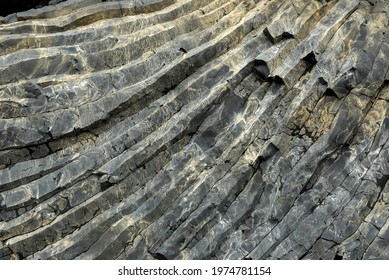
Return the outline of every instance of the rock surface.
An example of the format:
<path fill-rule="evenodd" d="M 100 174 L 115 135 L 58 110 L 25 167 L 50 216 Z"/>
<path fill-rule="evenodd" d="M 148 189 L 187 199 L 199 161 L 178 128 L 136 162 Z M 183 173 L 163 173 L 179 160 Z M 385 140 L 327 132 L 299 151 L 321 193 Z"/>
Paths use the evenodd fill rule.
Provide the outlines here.
<path fill-rule="evenodd" d="M 381 0 L 293 0 L 136 0 L 132 1 L 70 0 L 53 5 L 9 15 L 0 20 L 0 259 L 389 259 L 389 2 Z"/>

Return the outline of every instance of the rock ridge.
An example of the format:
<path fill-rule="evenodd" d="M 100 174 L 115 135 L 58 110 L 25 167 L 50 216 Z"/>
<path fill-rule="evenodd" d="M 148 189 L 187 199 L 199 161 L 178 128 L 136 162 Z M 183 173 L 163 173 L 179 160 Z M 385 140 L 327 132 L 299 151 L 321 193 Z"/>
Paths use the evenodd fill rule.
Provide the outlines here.
<path fill-rule="evenodd" d="M 137 0 L 131 1 L 69 0 L 0 17 L 0 259 L 389 259 L 389 2 L 381 0 L 293 0 Z"/>

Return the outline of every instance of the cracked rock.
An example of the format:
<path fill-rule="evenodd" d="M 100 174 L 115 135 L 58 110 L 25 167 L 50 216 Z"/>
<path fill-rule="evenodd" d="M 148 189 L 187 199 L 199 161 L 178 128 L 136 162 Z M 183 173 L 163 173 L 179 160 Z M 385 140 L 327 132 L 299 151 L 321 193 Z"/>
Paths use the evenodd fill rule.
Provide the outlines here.
<path fill-rule="evenodd" d="M 18 1 L 18 6 L 9 5 L 0 15 L 0 259 L 355 259 L 389 259 L 389 20 L 389 2 L 382 0 L 319 1 L 315 0 L 258 0 L 244 1 L 216 0 L 145 0 L 139 1 L 54 0 L 50 1 Z"/>

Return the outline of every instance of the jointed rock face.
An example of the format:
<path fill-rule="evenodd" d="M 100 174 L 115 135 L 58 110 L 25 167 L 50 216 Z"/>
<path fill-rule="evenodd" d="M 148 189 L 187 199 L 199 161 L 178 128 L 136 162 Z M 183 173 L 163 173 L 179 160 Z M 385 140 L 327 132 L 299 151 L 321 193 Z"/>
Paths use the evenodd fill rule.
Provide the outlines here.
<path fill-rule="evenodd" d="M 128 1 L 73 0 L 0 18 L 0 259 L 7 259 L 295 259 L 389 259 L 389 2 L 382 0 L 294 0 L 140 0 Z"/>

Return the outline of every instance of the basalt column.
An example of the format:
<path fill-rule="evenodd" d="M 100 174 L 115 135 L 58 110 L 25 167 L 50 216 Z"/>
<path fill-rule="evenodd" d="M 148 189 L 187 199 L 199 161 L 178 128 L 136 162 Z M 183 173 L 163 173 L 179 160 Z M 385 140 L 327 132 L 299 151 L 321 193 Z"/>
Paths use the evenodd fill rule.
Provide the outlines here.
<path fill-rule="evenodd" d="M 129 1 L 70 0 L 49 2 L 22 10 L 4 10 L 0 22 L 0 259 L 389 259 L 389 2 L 382 0 L 136 0 Z"/>

